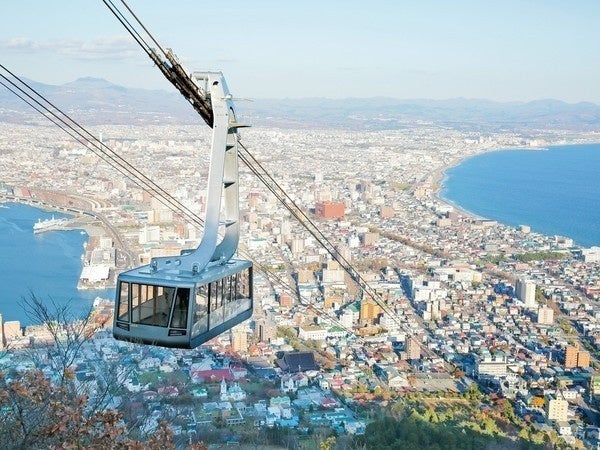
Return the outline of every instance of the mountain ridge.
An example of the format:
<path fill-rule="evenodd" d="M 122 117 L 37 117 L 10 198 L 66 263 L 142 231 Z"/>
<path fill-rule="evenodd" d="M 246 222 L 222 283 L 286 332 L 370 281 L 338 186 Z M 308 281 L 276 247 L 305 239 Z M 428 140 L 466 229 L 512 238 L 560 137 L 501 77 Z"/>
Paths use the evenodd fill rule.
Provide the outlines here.
<path fill-rule="evenodd" d="M 509 130 L 556 129 L 591 131 L 600 130 L 600 105 L 590 102 L 569 103 L 554 99 L 500 102 L 492 100 L 460 97 L 449 99 L 401 99 L 389 97 L 352 97 L 340 99 L 312 97 L 308 98 L 257 99 L 237 102 L 237 113 L 256 125 L 305 128 L 314 127 L 331 127 L 366 130 L 392 129 L 421 124 L 427 124 L 462 129 L 505 129 Z M 199 123 L 196 113 L 177 91 L 152 90 L 119 86 L 101 78 L 85 77 L 60 85 L 50 85 L 31 80 L 24 80 L 57 106 L 84 119 L 86 123 L 101 124 Z M 24 115 L 37 114 L 33 109 L 6 89 L 0 89 L 0 121 L 15 122 Z"/>

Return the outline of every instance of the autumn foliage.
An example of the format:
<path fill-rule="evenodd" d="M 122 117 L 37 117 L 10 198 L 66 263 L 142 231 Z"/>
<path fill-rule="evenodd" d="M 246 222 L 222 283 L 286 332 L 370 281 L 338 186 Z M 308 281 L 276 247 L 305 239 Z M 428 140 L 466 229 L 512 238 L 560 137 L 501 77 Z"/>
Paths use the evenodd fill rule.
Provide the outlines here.
<path fill-rule="evenodd" d="M 121 414 L 115 410 L 88 411 L 88 400 L 84 395 L 76 395 L 72 382 L 54 384 L 39 370 L 31 370 L 10 379 L 4 374 L 0 374 L 0 449 L 22 449 L 37 448 L 60 449 L 128 449 L 132 450 L 145 449 L 175 449 L 172 433 L 165 422 L 145 441 L 132 440 L 128 436 L 128 431 L 122 420 Z M 206 448 L 198 444 L 197 449 Z"/>

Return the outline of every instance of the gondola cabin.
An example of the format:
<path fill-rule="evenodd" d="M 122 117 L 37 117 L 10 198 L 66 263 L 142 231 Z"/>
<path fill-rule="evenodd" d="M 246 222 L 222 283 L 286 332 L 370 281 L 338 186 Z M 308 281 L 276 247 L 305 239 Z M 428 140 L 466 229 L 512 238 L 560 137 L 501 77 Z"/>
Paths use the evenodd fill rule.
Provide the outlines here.
<path fill-rule="evenodd" d="M 211 339 L 247 319 L 252 315 L 253 306 L 252 287 L 252 265 L 250 261 L 231 259 L 227 263 L 211 265 L 198 274 L 176 270 L 153 272 L 148 265 L 122 273 L 118 276 L 113 334 L 116 339 L 159 346 L 181 348 L 194 348 Z"/>

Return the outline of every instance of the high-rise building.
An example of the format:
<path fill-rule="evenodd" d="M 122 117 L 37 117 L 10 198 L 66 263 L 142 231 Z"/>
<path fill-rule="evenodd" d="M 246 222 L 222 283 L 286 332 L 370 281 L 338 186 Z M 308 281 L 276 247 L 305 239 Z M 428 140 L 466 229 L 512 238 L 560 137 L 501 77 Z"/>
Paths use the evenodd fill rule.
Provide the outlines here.
<path fill-rule="evenodd" d="M 342 326 L 346 328 L 352 328 L 354 325 L 354 318 L 355 316 L 353 312 L 349 309 L 345 309 L 340 315 L 339 317 L 339 321 Z"/>
<path fill-rule="evenodd" d="M 502 351 L 498 351 L 493 354 L 485 352 L 480 356 L 477 357 L 477 362 L 476 371 L 479 376 L 494 376 L 498 377 L 507 375 L 507 371 L 508 363 L 506 354 Z"/>
<path fill-rule="evenodd" d="M 546 398 L 546 412 L 547 420 L 553 420 L 559 422 L 568 420 L 567 413 L 568 415 L 568 402 L 564 398 L 560 392 L 555 395 L 548 395 Z"/>
<path fill-rule="evenodd" d="M 255 332 L 257 339 L 261 342 L 269 342 L 276 337 L 276 327 L 269 322 L 262 319 L 256 320 Z"/>
<path fill-rule="evenodd" d="M 578 367 L 583 368 L 589 367 L 590 365 L 590 353 L 587 351 L 580 351 L 578 352 L 577 363 Z"/>
<path fill-rule="evenodd" d="M 406 355 L 407 359 L 412 360 L 421 359 L 421 346 L 419 342 L 415 336 L 412 336 L 407 339 L 406 344 Z"/>
<path fill-rule="evenodd" d="M 329 261 L 326 267 L 322 269 L 322 284 L 335 283 L 344 283 L 346 273 L 336 261 Z"/>
<path fill-rule="evenodd" d="M 600 375 L 592 375 L 590 378 L 589 388 L 592 395 L 596 396 L 600 396 Z"/>
<path fill-rule="evenodd" d="M 554 322 L 554 313 L 553 309 L 546 306 L 543 306 L 538 309 L 537 319 L 537 323 L 543 325 L 552 325 Z"/>
<path fill-rule="evenodd" d="M 340 218 L 344 217 L 345 213 L 345 208 L 344 203 L 340 202 L 320 201 L 315 204 L 315 215 L 324 218 Z"/>
<path fill-rule="evenodd" d="M 292 253 L 296 255 L 301 254 L 304 252 L 305 246 L 305 240 L 302 238 L 293 238 L 290 243 L 290 248 Z"/>
<path fill-rule="evenodd" d="M 232 348 L 234 352 L 247 352 L 248 349 L 247 334 L 244 327 L 234 327 L 231 332 Z"/>
<path fill-rule="evenodd" d="M 361 301 L 360 310 L 360 322 L 363 324 L 373 324 L 374 322 L 383 311 L 381 307 L 373 300 L 368 298 Z"/>
<path fill-rule="evenodd" d="M 590 361 L 590 356 L 589 352 L 581 350 L 578 344 L 575 346 L 567 346 L 565 350 L 565 359 L 564 364 L 566 368 L 583 367 L 581 368 L 589 367 Z"/>
<path fill-rule="evenodd" d="M 536 285 L 533 281 L 524 279 L 517 279 L 515 287 L 515 292 L 518 299 L 524 302 L 526 308 L 534 308 L 536 305 L 535 295 L 536 293 Z"/>
<path fill-rule="evenodd" d="M 567 346 L 565 352 L 565 360 L 564 362 L 565 368 L 572 368 L 577 367 L 577 358 L 578 348 L 576 347 L 571 346 Z"/>

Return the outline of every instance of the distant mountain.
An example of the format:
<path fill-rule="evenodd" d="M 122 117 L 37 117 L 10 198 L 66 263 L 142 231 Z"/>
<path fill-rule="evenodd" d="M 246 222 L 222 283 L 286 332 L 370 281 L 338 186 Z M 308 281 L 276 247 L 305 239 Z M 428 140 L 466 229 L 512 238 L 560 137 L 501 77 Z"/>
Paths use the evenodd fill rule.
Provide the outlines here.
<path fill-rule="evenodd" d="M 167 122 L 193 121 L 195 113 L 177 91 L 169 92 L 158 90 L 134 89 L 122 87 L 101 79 L 86 77 L 72 82 L 57 86 L 44 84 L 29 80 L 24 80 L 57 107 L 66 112 L 76 121 L 87 124 L 137 124 Z M 0 120 L 7 121 L 14 121 L 19 119 L 22 115 L 37 114 L 33 109 L 8 90 L 0 86 Z"/>
<path fill-rule="evenodd" d="M 465 130 L 503 130 L 563 129 L 587 131 L 600 131 L 600 105 L 586 102 L 572 104 L 550 99 L 527 102 L 496 102 L 488 100 L 459 98 L 446 100 L 414 99 L 406 100 L 382 97 L 369 98 L 326 99 L 322 98 L 288 99 L 257 99 L 251 102 L 241 101 L 237 103 L 238 115 L 254 125 L 313 128 L 318 127 L 337 127 L 347 129 L 368 130 L 395 129 L 422 123 Z M 97 78 L 83 78 L 57 87 L 27 80 L 39 92 L 82 124 L 123 124 L 202 123 L 187 101 L 174 89 L 170 91 L 125 88 Z M 6 89 L 0 86 L 0 121 L 21 122 L 25 116 L 29 120 L 37 114 L 33 109 Z"/>
<path fill-rule="evenodd" d="M 242 106 L 258 119 L 284 123 L 296 122 L 301 125 L 316 126 L 320 123 L 338 126 L 345 128 L 392 129 L 419 123 L 428 123 L 458 129 L 471 130 L 475 129 L 518 130 L 549 129 L 589 130 L 600 130 L 600 105 L 588 103 L 571 104 L 551 99 L 528 102 L 496 102 L 488 100 L 462 98 L 445 100 L 416 99 L 404 100 L 389 98 L 353 98 L 336 100 L 311 98 L 295 100 L 260 100 L 249 106 Z"/>

